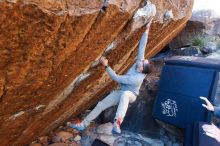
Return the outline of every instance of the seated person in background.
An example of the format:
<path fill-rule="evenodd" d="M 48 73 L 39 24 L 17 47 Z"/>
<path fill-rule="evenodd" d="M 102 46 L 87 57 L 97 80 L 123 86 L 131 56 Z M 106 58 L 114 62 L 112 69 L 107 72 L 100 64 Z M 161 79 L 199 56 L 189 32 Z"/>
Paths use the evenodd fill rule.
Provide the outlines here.
<path fill-rule="evenodd" d="M 220 143 L 220 129 L 213 124 L 212 125 L 206 124 L 202 126 L 203 130 L 207 133 L 205 134 L 215 139 Z M 208 110 L 213 112 L 214 114 L 215 115 L 220 118 L 220 107 L 213 106 L 209 100 L 205 97 L 199 97 L 206 102 L 206 104 L 202 104 L 202 106 L 206 108 Z"/>

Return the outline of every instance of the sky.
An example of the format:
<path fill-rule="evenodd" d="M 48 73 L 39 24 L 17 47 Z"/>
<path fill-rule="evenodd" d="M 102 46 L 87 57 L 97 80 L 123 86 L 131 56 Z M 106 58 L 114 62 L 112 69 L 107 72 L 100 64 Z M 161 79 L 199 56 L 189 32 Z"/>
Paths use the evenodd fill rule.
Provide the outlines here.
<path fill-rule="evenodd" d="M 220 0 L 194 0 L 194 6 L 193 10 L 209 9 L 211 9 L 215 11 L 219 16 L 220 14 Z"/>

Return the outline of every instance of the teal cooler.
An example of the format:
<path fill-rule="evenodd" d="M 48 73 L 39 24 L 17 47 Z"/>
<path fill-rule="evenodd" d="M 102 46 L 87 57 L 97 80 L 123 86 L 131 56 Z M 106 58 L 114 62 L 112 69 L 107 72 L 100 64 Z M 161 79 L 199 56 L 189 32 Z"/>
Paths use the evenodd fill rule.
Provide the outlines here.
<path fill-rule="evenodd" d="M 176 56 L 166 61 L 162 71 L 160 80 L 158 93 L 155 102 L 153 112 L 153 116 L 158 119 L 178 127 L 180 128 L 184 128 L 188 125 L 201 121 L 206 122 L 210 122 L 211 118 L 211 113 L 206 110 L 202 105 L 205 102 L 198 97 L 202 96 L 207 97 L 212 103 L 215 97 L 220 68 L 220 60 L 216 60 L 197 57 L 182 57 Z"/>

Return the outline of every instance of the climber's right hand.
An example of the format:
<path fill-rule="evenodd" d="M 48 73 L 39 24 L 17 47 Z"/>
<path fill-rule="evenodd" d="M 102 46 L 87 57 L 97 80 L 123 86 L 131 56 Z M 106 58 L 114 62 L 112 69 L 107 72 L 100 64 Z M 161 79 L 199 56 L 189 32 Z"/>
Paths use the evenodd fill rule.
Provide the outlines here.
<path fill-rule="evenodd" d="M 108 60 L 106 58 L 102 56 L 100 59 L 100 63 L 104 66 L 108 66 Z"/>

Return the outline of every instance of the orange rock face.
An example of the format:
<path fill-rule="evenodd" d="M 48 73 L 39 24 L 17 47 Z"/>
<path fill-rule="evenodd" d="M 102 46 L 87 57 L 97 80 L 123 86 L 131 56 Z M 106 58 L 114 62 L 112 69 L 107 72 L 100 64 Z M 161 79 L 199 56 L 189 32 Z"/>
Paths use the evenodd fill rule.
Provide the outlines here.
<path fill-rule="evenodd" d="M 109 60 L 110 64 L 117 73 L 123 73 L 133 64 L 136 54 L 138 43 L 145 26 L 133 27 L 136 22 L 132 18 L 138 10 L 147 4 L 142 0 L 80 0 L 0 0 L 0 96 L 0 138 L 1 146 L 6 146 L 11 145 L 22 146 L 29 143 L 37 137 L 45 134 L 49 131 L 67 120 L 70 116 L 74 116 L 94 105 L 100 98 L 116 86 L 104 71 L 105 70 L 96 62 L 101 55 L 105 55 Z M 191 14 L 193 4 L 193 0 L 151 0 L 158 10 L 150 31 L 148 45 L 146 51 L 146 57 L 150 57 L 154 55 L 158 52 L 181 31 Z M 169 10 L 169 15 L 165 14 Z M 172 12 L 173 17 L 169 16 Z"/>

